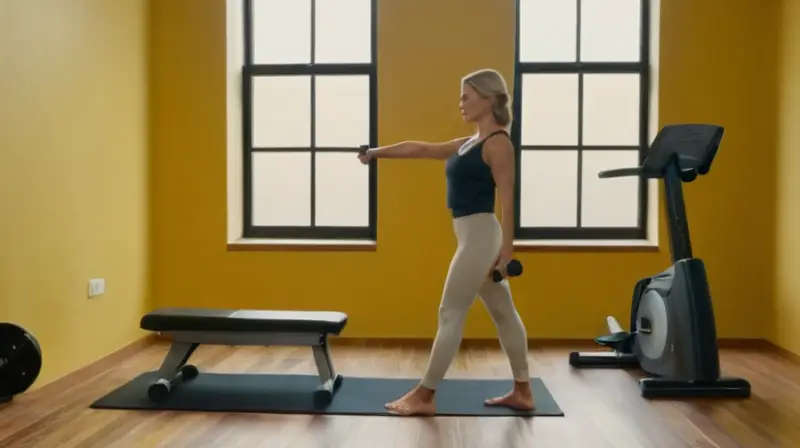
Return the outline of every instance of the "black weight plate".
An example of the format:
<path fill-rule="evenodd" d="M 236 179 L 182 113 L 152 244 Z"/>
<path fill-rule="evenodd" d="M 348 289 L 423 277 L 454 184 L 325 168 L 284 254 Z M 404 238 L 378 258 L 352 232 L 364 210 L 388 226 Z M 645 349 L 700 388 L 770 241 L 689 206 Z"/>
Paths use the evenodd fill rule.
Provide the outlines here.
<path fill-rule="evenodd" d="M 42 352 L 37 340 L 30 334 L 20 327 L 9 323 L 0 323 L 0 395 L 14 395 L 24 392 L 34 383 L 40 372 L 42 365 Z"/>

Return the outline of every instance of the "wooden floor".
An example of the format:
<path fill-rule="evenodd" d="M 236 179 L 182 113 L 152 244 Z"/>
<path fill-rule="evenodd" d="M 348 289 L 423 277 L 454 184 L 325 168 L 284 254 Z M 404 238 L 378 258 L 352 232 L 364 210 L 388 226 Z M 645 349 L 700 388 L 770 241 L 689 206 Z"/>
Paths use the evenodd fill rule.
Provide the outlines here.
<path fill-rule="evenodd" d="M 82 373 L 17 398 L 13 404 L 0 410 L 0 447 L 64 447 L 258 447 L 283 448 L 318 447 L 377 448 L 390 447 L 439 448 L 460 447 L 503 448 L 526 447 L 669 448 L 692 447 L 800 447 L 800 366 L 766 350 L 724 350 L 721 356 L 726 374 L 748 378 L 754 387 L 752 399 L 741 401 L 646 401 L 640 397 L 635 375 L 622 371 L 572 371 L 567 363 L 569 348 L 531 348 L 532 375 L 541 377 L 564 411 L 566 417 L 516 418 L 418 418 L 134 412 L 88 409 L 90 403 L 139 374 L 158 366 L 168 347 L 162 343 L 144 347 L 112 365 Z M 202 370 L 219 371 L 312 373 L 315 369 L 308 348 L 201 347 L 192 359 Z M 410 346 L 383 347 L 375 345 L 333 347 L 338 370 L 345 375 L 418 376 L 423 371 L 428 353 L 426 348 Z M 496 348 L 474 347 L 464 349 L 453 365 L 449 377 L 507 377 L 509 371 L 503 354 Z"/>

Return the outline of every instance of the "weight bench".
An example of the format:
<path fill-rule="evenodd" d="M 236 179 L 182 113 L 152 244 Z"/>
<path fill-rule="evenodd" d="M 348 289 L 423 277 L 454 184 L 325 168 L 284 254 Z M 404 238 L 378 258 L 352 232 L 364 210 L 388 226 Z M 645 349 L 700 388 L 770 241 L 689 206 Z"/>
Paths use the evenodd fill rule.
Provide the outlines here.
<path fill-rule="evenodd" d="M 322 386 L 315 390 L 315 401 L 329 404 L 344 378 L 336 373 L 330 353 L 327 336 L 340 334 L 347 322 L 347 315 L 339 312 L 204 309 L 190 308 L 164 308 L 148 313 L 141 319 L 140 328 L 170 337 L 172 344 L 158 372 L 158 377 L 149 386 L 148 395 L 151 400 L 159 402 L 165 400 L 173 389 L 182 382 L 192 380 L 200 373 L 195 366 L 188 364 L 188 360 L 199 345 L 254 345 L 311 346 Z"/>

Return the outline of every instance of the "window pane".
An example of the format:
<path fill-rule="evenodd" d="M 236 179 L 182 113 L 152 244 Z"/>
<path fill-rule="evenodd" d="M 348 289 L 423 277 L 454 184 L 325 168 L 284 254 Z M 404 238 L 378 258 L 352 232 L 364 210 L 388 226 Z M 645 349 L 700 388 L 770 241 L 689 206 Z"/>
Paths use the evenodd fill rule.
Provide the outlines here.
<path fill-rule="evenodd" d="M 639 145 L 640 116 L 640 106 L 639 101 L 640 79 L 638 74 L 588 74 L 584 76 L 583 144 L 588 145 Z"/>
<path fill-rule="evenodd" d="M 583 152 L 582 172 L 582 200 L 581 209 L 582 217 L 581 221 L 582 227 L 634 227 L 638 226 L 639 177 L 629 177 L 602 179 L 598 178 L 598 173 L 605 170 L 637 166 L 639 162 L 639 152 L 635 150 L 597 151 L 592 150 Z"/>
<path fill-rule="evenodd" d="M 278 64 L 307 63 L 311 62 L 311 0 L 251 0 L 253 10 L 252 27 L 253 49 L 253 60 L 255 64 Z"/>
<path fill-rule="evenodd" d="M 333 75 L 329 76 L 317 76 L 315 96 L 316 106 L 315 113 L 316 147 L 348 147 L 355 148 L 361 145 L 369 143 L 370 106 L 369 77 L 365 75 Z"/>
<path fill-rule="evenodd" d="M 522 152 L 520 171 L 520 222 L 522 227 L 573 227 L 577 225 L 577 209 L 578 205 L 577 192 L 577 151 L 569 150 L 526 150 Z"/>
<path fill-rule="evenodd" d="M 581 0 L 581 61 L 622 62 L 636 62 L 640 60 L 641 0 Z"/>
<path fill-rule="evenodd" d="M 577 0 L 521 0 L 519 12 L 520 56 L 520 62 L 575 62 L 576 56 Z"/>
<path fill-rule="evenodd" d="M 253 78 L 252 89 L 252 143 L 254 147 L 301 147 L 306 148 L 310 147 L 311 119 L 311 76 L 261 76 Z"/>
<path fill-rule="evenodd" d="M 317 152 L 315 172 L 316 176 L 315 197 L 315 226 L 367 226 L 369 222 L 369 184 L 368 179 L 369 167 L 360 163 L 357 158 L 355 152 L 350 153 L 336 152 Z"/>
<path fill-rule="evenodd" d="M 316 0 L 315 7 L 315 63 L 371 63 L 371 0 Z"/>
<path fill-rule="evenodd" d="M 578 74 L 524 74 L 522 81 L 522 96 L 521 137 L 522 145 L 577 145 L 578 121 Z"/>
<path fill-rule="evenodd" d="M 311 219 L 311 181 L 310 153 L 259 152 L 252 154 L 252 224 L 256 226 L 309 226 Z"/>

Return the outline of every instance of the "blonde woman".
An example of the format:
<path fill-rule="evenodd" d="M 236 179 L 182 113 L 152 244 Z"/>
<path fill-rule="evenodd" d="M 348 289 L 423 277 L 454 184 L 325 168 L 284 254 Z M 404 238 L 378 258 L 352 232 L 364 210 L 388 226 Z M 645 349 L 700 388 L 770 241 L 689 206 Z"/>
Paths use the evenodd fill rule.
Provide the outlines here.
<path fill-rule="evenodd" d="M 458 244 L 445 281 L 439 310 L 438 329 L 433 345 L 428 367 L 420 383 L 405 395 L 385 405 L 389 413 L 402 416 L 435 414 L 435 390 L 447 371 L 461 344 L 464 323 L 469 309 L 479 295 L 498 329 L 500 342 L 508 358 L 514 379 L 514 387 L 507 395 L 488 399 L 485 404 L 491 406 L 504 406 L 520 410 L 533 410 L 534 404 L 528 368 L 526 330 L 515 308 L 507 279 L 497 284 L 492 281 L 490 274 L 495 268 L 504 273 L 513 252 L 515 159 L 514 149 L 507 130 L 512 120 L 507 83 L 497 71 L 486 69 L 469 74 L 462 79 L 460 109 L 463 120 L 477 127 L 475 135 L 441 143 L 409 141 L 371 149 L 358 157 L 365 165 L 375 158 L 414 158 L 446 160 L 447 206 L 452 211 L 454 231 Z M 498 221 L 494 213 L 496 194 L 502 207 L 502 222 Z"/>

